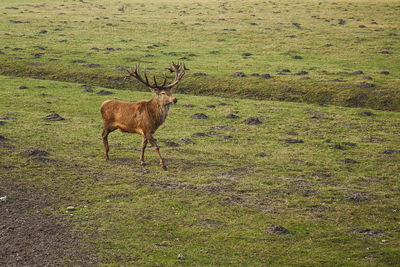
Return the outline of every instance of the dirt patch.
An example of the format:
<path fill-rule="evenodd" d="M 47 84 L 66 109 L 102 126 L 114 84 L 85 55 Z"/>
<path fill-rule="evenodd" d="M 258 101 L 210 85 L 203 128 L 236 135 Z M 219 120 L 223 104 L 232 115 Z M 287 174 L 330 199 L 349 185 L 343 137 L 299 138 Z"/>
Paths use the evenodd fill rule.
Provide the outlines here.
<path fill-rule="evenodd" d="M 353 229 L 349 232 L 351 233 L 355 233 L 362 234 L 370 236 L 381 236 L 385 234 L 385 233 L 379 230 L 367 229 Z"/>
<path fill-rule="evenodd" d="M 41 198 L 46 197 L 28 189 L 21 185 L 13 184 L 2 178 L 0 185 L 0 196 L 7 195 L 6 201 L 0 201 L 0 242 L 1 246 L 0 255 L 0 266 L 46 266 L 69 265 L 93 265 L 96 261 L 80 250 L 81 244 L 77 234 L 73 232 L 69 226 L 57 219 L 45 214 L 39 213 L 41 200 L 35 201 Z"/>
<path fill-rule="evenodd" d="M 262 123 L 259 119 L 258 117 L 251 117 L 247 118 L 244 122 L 245 124 L 252 125 L 257 125 Z"/>
<path fill-rule="evenodd" d="M 51 155 L 48 152 L 37 149 L 31 148 L 29 149 L 25 150 L 27 151 L 22 152 L 22 156 L 27 157 L 45 157 Z"/>
<path fill-rule="evenodd" d="M 286 139 L 280 139 L 280 141 L 282 141 L 286 143 L 287 144 L 300 144 L 304 143 L 304 141 L 300 139 L 296 139 L 288 138 Z"/>
<path fill-rule="evenodd" d="M 232 119 L 236 119 L 240 118 L 240 117 L 234 114 L 229 114 L 225 116 L 225 118 Z"/>
<path fill-rule="evenodd" d="M 202 113 L 196 113 L 191 117 L 194 119 L 209 119 L 207 115 Z"/>
<path fill-rule="evenodd" d="M 164 142 L 167 147 L 178 147 L 179 145 L 179 144 L 173 141 L 168 140 Z"/>
<path fill-rule="evenodd" d="M 272 224 L 272 225 L 268 228 L 263 231 L 269 234 L 280 235 L 289 235 L 291 234 L 287 229 L 282 226 Z"/>
<path fill-rule="evenodd" d="M 115 94 L 113 92 L 105 90 L 100 90 L 100 91 L 96 93 L 99 95 L 110 95 Z"/>

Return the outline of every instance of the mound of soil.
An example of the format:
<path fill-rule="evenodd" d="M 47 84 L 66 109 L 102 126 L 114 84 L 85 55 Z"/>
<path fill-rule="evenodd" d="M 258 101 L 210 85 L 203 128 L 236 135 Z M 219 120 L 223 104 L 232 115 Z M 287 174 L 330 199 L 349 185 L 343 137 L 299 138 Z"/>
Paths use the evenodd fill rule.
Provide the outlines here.
<path fill-rule="evenodd" d="M 32 148 L 27 150 L 23 152 L 22 151 L 22 156 L 27 157 L 37 156 L 38 157 L 45 157 L 51 155 L 48 152 L 37 149 L 34 149 Z"/>
<path fill-rule="evenodd" d="M 260 118 L 254 117 L 251 117 L 247 118 L 244 122 L 245 124 L 252 125 L 257 125 L 263 123 L 258 119 Z"/>
<path fill-rule="evenodd" d="M 272 225 L 268 228 L 263 231 L 269 234 L 282 235 L 289 235 L 291 234 L 287 229 L 282 226 L 272 224 Z"/>
<path fill-rule="evenodd" d="M 196 113 L 191 117 L 194 119 L 209 119 L 208 116 L 202 113 Z"/>
<path fill-rule="evenodd" d="M 61 117 L 61 116 L 56 113 L 53 113 L 43 118 L 44 120 L 49 121 L 60 121 L 65 120 L 65 119 Z"/>

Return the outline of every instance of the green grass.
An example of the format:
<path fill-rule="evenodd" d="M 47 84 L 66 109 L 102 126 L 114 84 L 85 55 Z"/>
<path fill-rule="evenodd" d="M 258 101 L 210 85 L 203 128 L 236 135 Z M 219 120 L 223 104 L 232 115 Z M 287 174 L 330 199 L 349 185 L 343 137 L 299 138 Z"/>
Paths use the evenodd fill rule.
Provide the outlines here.
<path fill-rule="evenodd" d="M 251 98 L 336 105 L 352 107 L 366 107 L 384 110 L 400 110 L 399 90 L 400 86 L 400 46 L 398 8 L 398 1 L 319 1 L 311 0 L 295 3 L 291 1 L 234 1 L 224 2 L 207 0 L 195 2 L 189 0 L 179 1 L 109 1 L 105 2 L 91 1 L 13 1 L 0 2 L 0 35 L 2 39 L 0 50 L 0 74 L 94 84 L 102 87 L 140 89 L 138 85 L 121 81 L 125 67 L 138 63 L 154 68 L 158 75 L 172 61 L 184 61 L 191 70 L 177 90 L 182 93 Z M 254 73 L 268 73 L 274 78 L 268 79 L 250 76 Z M 243 71 L 248 77 L 242 78 L 231 77 L 237 71 Z M 369 88 L 358 88 L 363 81 L 376 86 Z M 278 75 L 284 68 L 292 71 L 286 75 Z M 308 75 L 293 75 L 301 71 L 307 71 Z M 194 73 L 204 73 L 208 75 L 193 77 Z M 88 68 L 87 64 L 100 64 L 94 68 Z M 365 80 L 362 76 L 369 76 L 373 80 Z M 360 69 L 364 74 L 353 74 Z M 293 59 L 298 55 L 303 59 Z M 383 71 L 390 73 L 384 76 Z"/>
<path fill-rule="evenodd" d="M 150 148 L 146 151 L 147 165 L 143 170 L 139 165 L 140 136 L 115 132 L 109 135 L 111 162 L 104 161 L 101 137 L 102 124 L 99 110 L 100 104 L 107 99 L 135 100 L 150 99 L 153 93 L 124 90 L 113 90 L 114 96 L 103 96 L 95 94 L 103 88 L 93 87 L 94 93 L 85 92 L 81 84 L 0 76 L 0 116 L 13 117 L 0 127 L 0 134 L 9 140 L 0 142 L 0 175 L 4 180 L 23 185 L 41 197 L 46 196 L 46 205 L 32 210 L 69 221 L 85 241 L 83 249 L 96 257 L 100 265 L 173 266 L 179 265 L 196 266 L 217 265 L 258 266 L 273 265 L 392 266 L 400 264 L 399 205 L 399 165 L 400 153 L 386 154 L 385 150 L 399 150 L 400 113 L 373 110 L 258 100 L 206 97 L 177 94 L 178 104 L 172 107 L 168 119 L 155 134 L 169 168 L 166 172 L 160 168 L 156 153 Z M 27 157 L 22 154 L 30 148 L 41 149 L 51 154 L 46 157 Z M 291 235 L 272 234 L 268 229 L 272 224 L 283 226 Z M 42 119 L 54 111 L 63 117 L 64 121 L 49 122 Z M 250 116 L 259 117 L 263 124 L 247 125 L 242 122 Z M 207 114 L 208 120 L 191 119 L 192 114 L 201 112 Z M 181 145 L 175 148 L 166 147 L 165 141 L 174 141 Z M 287 144 L 284 139 L 301 139 L 303 143 Z M 241 117 L 235 120 L 224 118 L 231 112 Z M 196 132 L 208 133 L 208 137 L 191 137 Z M 179 138 L 191 138 L 195 143 L 181 143 Z M 76 211 L 66 213 L 66 206 L 76 206 Z M 343 159 L 353 159 L 359 163 L 344 163 Z M 178 253 L 184 254 L 185 260 L 177 260 Z M 372 112 L 371 116 L 363 115 L 366 110 Z M 223 131 L 214 126 L 226 125 Z M 368 229 L 381 232 L 369 234 Z M 265 152 L 265 157 L 256 156 Z M 191 109 L 186 104 L 195 105 Z"/>

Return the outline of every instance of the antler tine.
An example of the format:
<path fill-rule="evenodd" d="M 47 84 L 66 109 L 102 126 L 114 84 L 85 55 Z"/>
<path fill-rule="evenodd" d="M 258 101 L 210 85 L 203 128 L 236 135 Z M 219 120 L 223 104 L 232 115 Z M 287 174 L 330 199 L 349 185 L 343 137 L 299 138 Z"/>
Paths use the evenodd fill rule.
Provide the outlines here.
<path fill-rule="evenodd" d="M 145 67 L 144 69 L 144 79 L 140 74 L 140 65 L 139 63 L 135 64 L 135 70 L 131 67 L 128 71 L 127 69 L 128 74 L 126 74 L 124 79 L 128 79 L 127 78 L 132 76 L 147 86 L 151 89 L 160 90 L 167 90 L 173 88 L 181 80 L 185 73 L 185 66 L 183 62 L 181 63 L 175 64 L 173 61 L 171 65 L 170 63 L 170 67 L 165 69 L 171 70 L 169 71 L 171 72 L 175 72 L 175 78 L 173 82 L 171 84 L 167 85 L 167 78 L 165 72 L 164 75 L 164 80 L 162 85 L 158 85 L 157 82 L 155 75 L 153 76 L 154 84 L 155 85 L 151 85 L 147 76 L 146 69 Z"/>
<path fill-rule="evenodd" d="M 144 70 L 144 75 L 146 80 L 145 83 L 147 86 L 152 87 L 149 83 L 146 71 L 146 67 Z"/>
<path fill-rule="evenodd" d="M 164 81 L 162 87 L 164 88 L 166 84 L 167 80 L 166 74 L 164 72 Z"/>
<path fill-rule="evenodd" d="M 165 89 L 171 89 L 176 85 L 177 85 L 184 75 L 185 73 L 184 65 L 183 61 L 182 63 L 175 64 L 173 61 L 169 69 L 172 69 L 175 73 L 175 77 L 174 81 L 170 84 L 166 86 L 165 85 Z"/>
<path fill-rule="evenodd" d="M 156 78 L 154 74 L 153 78 L 155 85 L 154 87 L 156 88 L 160 88 L 159 87 L 157 84 Z"/>

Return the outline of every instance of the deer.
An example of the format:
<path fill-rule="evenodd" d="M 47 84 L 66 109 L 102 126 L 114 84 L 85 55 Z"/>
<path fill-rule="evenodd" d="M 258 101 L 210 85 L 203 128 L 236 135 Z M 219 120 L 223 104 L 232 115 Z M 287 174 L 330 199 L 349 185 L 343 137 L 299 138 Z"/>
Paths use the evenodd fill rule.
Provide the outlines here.
<path fill-rule="evenodd" d="M 130 68 L 125 76 L 125 80 L 132 77 L 145 85 L 156 95 L 149 101 L 128 102 L 117 100 L 107 100 L 103 102 L 100 109 L 104 126 L 102 136 L 104 147 L 104 156 L 107 161 L 109 160 L 109 153 L 108 135 L 118 128 L 121 132 L 134 133 L 142 135 L 142 142 L 140 156 L 140 165 L 145 167 L 144 153 L 147 145 L 149 142 L 158 155 L 160 164 L 163 169 L 167 170 L 165 162 L 160 153 L 160 150 L 153 136 L 155 132 L 166 120 L 170 107 L 178 102 L 172 93 L 172 89 L 178 84 L 185 74 L 185 66 L 183 62 L 176 64 L 172 62 L 167 70 L 175 73 L 175 78 L 171 83 L 167 84 L 167 78 L 165 74 L 163 83 L 159 85 L 154 74 L 154 84 L 150 83 L 146 73 L 146 67 L 144 70 L 144 79 L 140 73 L 140 69 L 139 64 L 135 64 L 135 69 Z"/>

